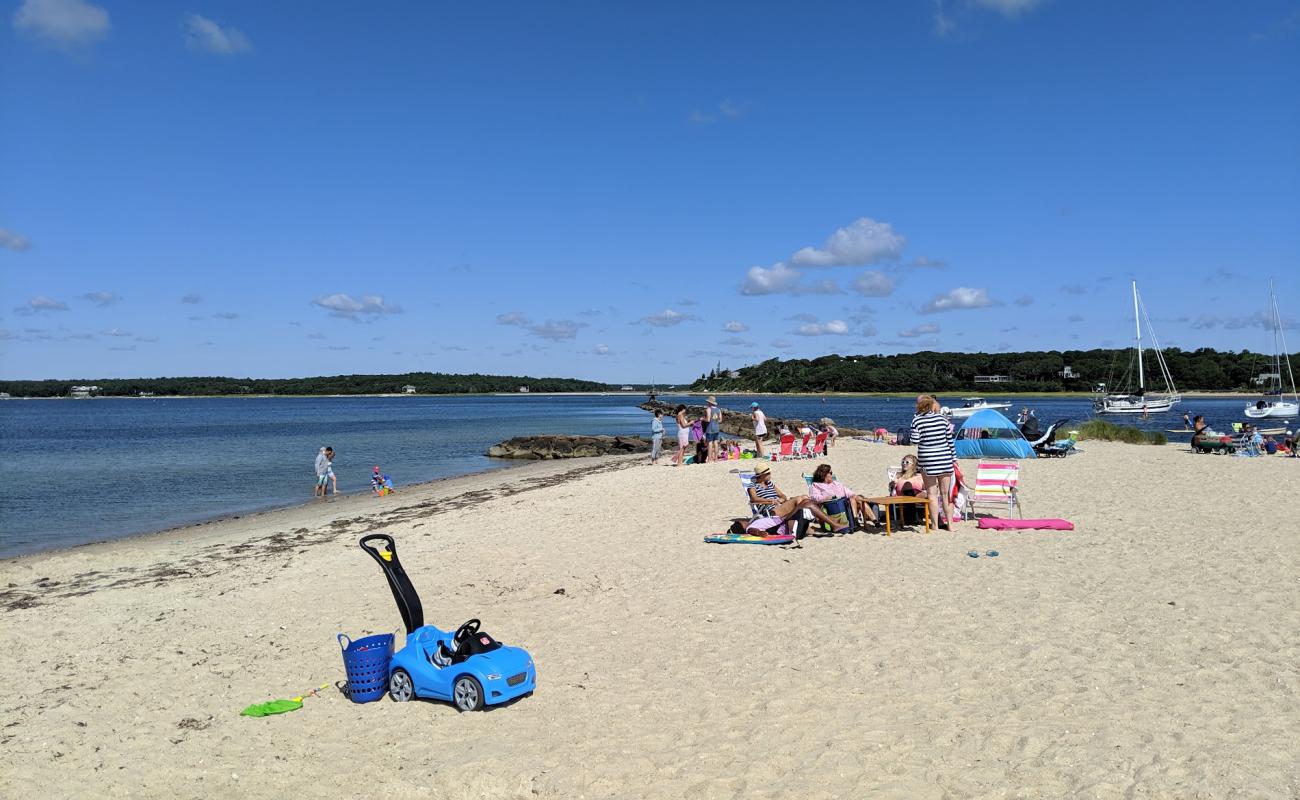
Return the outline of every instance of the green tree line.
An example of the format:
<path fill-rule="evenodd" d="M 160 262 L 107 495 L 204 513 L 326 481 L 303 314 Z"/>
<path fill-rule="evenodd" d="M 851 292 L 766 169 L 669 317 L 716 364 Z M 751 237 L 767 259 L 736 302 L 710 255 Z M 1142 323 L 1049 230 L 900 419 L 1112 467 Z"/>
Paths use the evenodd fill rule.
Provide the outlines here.
<path fill-rule="evenodd" d="M 1034 392 L 1089 391 L 1098 383 L 1105 383 L 1110 391 L 1127 391 L 1137 386 L 1134 350 L 1096 349 L 1085 350 L 1003 353 L 948 353 L 927 351 L 894 355 L 830 355 L 812 359 L 769 360 L 733 371 L 717 367 L 694 382 L 691 389 L 716 391 L 783 392 L 945 392 L 978 391 Z M 1170 348 L 1162 351 L 1178 390 L 1194 391 L 1258 390 L 1252 379 L 1271 370 L 1272 357 L 1248 351 L 1232 352 L 1203 348 L 1192 351 Z M 1164 391 L 1153 351 L 1144 353 L 1148 389 Z M 1005 375 L 1011 379 L 1005 383 L 974 383 L 975 375 Z M 1291 356 L 1293 363 L 1300 360 L 1300 356 Z M 1283 381 L 1288 381 L 1283 363 Z M 1066 377 L 1066 366 L 1074 377 Z"/>
<path fill-rule="evenodd" d="M 527 386 L 531 392 L 609 391 L 611 387 L 606 383 L 566 378 L 414 372 L 394 375 L 347 375 L 276 379 L 216 377 L 173 377 L 151 378 L 19 381 L 0 381 L 0 390 L 16 397 L 51 397 L 68 396 L 73 386 L 98 386 L 97 396 L 136 396 L 145 393 L 161 396 L 207 395 L 345 395 L 402 393 L 408 384 L 422 394 L 464 394 L 518 391 L 520 386 Z"/>

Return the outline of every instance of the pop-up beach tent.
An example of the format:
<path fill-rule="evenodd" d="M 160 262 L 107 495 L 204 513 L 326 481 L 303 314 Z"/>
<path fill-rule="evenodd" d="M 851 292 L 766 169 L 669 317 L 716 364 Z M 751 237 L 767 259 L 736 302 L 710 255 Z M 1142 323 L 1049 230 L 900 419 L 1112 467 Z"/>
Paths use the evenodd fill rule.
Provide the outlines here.
<path fill-rule="evenodd" d="M 1033 448 L 1013 422 L 996 410 L 985 409 L 968 417 L 956 434 L 955 449 L 958 458 L 1007 458 L 1016 459 L 1036 457 Z"/>

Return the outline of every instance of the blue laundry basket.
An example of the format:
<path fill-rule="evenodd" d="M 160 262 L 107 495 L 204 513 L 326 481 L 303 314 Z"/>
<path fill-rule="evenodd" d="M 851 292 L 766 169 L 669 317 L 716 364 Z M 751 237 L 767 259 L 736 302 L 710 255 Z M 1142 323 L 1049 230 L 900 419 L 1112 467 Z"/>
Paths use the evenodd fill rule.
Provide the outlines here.
<path fill-rule="evenodd" d="M 354 703 L 365 703 L 380 699 L 387 689 L 390 664 L 394 648 L 394 634 L 373 635 L 354 641 L 342 633 L 338 633 L 338 640 L 341 647 L 347 678 L 343 691 Z"/>

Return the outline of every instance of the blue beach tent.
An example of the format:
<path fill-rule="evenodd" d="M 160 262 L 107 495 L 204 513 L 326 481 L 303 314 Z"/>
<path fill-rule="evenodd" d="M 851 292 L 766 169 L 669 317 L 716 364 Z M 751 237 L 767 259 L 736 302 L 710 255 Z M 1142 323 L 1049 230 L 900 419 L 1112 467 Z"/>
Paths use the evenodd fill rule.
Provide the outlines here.
<path fill-rule="evenodd" d="M 957 458 L 1002 458 L 1019 459 L 1036 457 L 1033 448 L 1013 422 L 996 410 L 984 409 L 970 416 L 957 431 L 955 445 Z"/>

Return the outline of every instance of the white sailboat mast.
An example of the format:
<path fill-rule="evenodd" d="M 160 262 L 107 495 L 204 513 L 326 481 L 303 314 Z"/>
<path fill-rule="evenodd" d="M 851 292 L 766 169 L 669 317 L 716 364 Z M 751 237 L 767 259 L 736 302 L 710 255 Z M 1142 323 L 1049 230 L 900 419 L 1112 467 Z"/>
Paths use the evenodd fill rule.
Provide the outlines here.
<path fill-rule="evenodd" d="M 1138 295 L 1136 287 L 1136 281 L 1132 281 L 1132 285 L 1136 338 L 1137 357 L 1139 384 L 1139 395 L 1144 394 L 1144 374 L 1143 369 L 1140 318 L 1138 303 Z"/>

